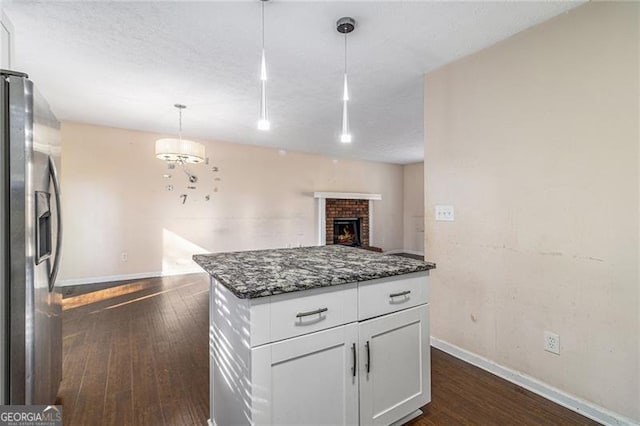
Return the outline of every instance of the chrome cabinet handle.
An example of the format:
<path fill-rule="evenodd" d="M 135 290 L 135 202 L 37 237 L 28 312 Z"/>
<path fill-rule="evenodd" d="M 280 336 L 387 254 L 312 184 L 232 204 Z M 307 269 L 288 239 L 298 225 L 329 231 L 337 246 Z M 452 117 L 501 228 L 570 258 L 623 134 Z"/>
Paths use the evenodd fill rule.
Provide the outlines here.
<path fill-rule="evenodd" d="M 412 292 L 409 290 L 408 290 L 400 292 L 391 294 L 388 296 L 391 298 L 403 296 L 410 294 Z"/>
<path fill-rule="evenodd" d="M 353 377 L 356 377 L 357 361 L 356 348 L 356 344 L 354 343 L 352 345 L 353 365 L 353 368 L 352 366 L 353 374 L 352 372 Z"/>
<path fill-rule="evenodd" d="M 313 315 L 320 314 L 328 311 L 328 308 L 324 307 L 325 308 L 320 308 L 316 310 L 305 312 L 299 313 L 295 316 L 298 318 L 300 318 Z"/>
<path fill-rule="evenodd" d="M 368 340 L 365 345 L 367 352 L 366 371 L 368 373 L 370 373 L 371 362 L 370 359 L 370 345 Z"/>
<path fill-rule="evenodd" d="M 50 174 L 53 185 L 57 211 L 57 233 L 56 250 L 52 268 L 49 277 L 49 291 L 51 291 L 54 287 L 58 272 L 60 261 L 63 234 L 60 192 L 60 186 L 57 172 L 54 161 L 51 156 L 48 157 Z"/>

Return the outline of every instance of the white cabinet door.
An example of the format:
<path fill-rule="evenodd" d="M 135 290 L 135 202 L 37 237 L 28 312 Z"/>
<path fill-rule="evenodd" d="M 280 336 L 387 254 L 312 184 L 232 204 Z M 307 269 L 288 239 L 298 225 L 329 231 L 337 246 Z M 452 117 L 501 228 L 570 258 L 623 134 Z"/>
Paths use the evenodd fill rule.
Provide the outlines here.
<path fill-rule="evenodd" d="M 354 323 L 266 345 L 252 349 L 252 420 L 254 425 L 358 425 L 358 383 L 356 362 L 358 337 L 357 336 L 358 326 Z"/>
<path fill-rule="evenodd" d="M 430 353 L 429 330 L 429 309 L 427 304 L 359 323 L 360 375 L 360 425 L 388 425 L 413 412 L 430 401 Z"/>

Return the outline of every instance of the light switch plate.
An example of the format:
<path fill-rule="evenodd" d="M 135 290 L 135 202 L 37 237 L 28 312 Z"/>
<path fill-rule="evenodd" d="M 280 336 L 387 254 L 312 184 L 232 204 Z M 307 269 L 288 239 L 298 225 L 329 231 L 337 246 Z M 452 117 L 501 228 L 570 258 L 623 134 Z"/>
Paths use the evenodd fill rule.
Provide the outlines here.
<path fill-rule="evenodd" d="M 454 221 L 455 219 L 454 206 L 450 205 L 435 205 L 435 221 Z"/>

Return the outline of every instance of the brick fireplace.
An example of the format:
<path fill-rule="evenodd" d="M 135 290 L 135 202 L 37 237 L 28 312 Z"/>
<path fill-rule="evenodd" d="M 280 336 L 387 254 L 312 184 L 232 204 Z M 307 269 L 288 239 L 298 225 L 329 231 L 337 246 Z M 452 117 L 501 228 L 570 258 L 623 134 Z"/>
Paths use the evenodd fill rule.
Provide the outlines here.
<path fill-rule="evenodd" d="M 332 199 L 328 198 L 325 203 L 325 213 L 326 221 L 325 225 L 326 233 L 326 245 L 339 243 L 335 237 L 336 226 L 334 225 L 334 221 L 339 220 L 343 221 L 355 219 L 356 224 L 359 228 L 358 232 L 358 244 L 353 244 L 368 247 L 370 243 L 369 236 L 369 200 L 353 199 Z"/>
<path fill-rule="evenodd" d="M 357 226 L 357 239 L 362 247 L 371 249 L 380 250 L 374 247 L 374 214 L 373 203 L 382 199 L 381 194 L 365 193 L 323 192 L 314 192 L 313 196 L 317 201 L 317 225 L 318 245 L 324 245 L 345 242 L 344 238 L 334 238 L 334 230 L 338 230 L 338 236 L 344 229 L 343 224 L 350 221 L 355 224 L 349 229 L 354 230 L 353 226 Z"/>

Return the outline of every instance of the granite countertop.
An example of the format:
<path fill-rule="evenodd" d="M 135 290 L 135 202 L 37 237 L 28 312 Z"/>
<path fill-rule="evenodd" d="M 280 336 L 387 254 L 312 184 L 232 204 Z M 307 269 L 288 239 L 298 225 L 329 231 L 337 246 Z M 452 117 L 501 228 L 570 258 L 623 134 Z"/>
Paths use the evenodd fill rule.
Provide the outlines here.
<path fill-rule="evenodd" d="M 321 246 L 193 255 L 194 261 L 238 297 L 244 299 L 261 297 L 316 288 L 369 280 L 434 269 L 436 264 L 392 255 L 387 255 L 366 250 L 338 245 Z"/>

